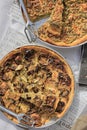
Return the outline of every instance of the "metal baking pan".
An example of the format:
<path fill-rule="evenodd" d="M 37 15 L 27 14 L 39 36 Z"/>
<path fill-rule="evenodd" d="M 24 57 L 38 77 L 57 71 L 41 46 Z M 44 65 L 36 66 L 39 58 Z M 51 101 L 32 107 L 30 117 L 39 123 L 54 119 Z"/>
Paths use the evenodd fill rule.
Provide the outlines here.
<path fill-rule="evenodd" d="M 16 125 L 21 127 L 24 128 L 31 128 L 38 129 L 45 128 L 54 124 L 59 121 L 59 120 L 63 118 L 64 115 L 65 117 L 65 115 L 69 110 L 71 106 L 75 96 L 76 92 L 76 88 L 75 85 L 76 87 L 75 78 L 74 81 L 74 87 L 73 85 L 74 89 L 74 94 L 71 102 L 63 116 L 60 118 L 54 118 L 52 119 L 47 123 L 39 127 L 35 127 L 31 126 L 27 127 L 23 125 L 12 122 L 11 120 L 9 121 L 13 123 L 11 124 L 16 124 Z M 73 76 L 74 77 L 75 77 L 73 72 L 70 66 L 64 57 L 59 53 L 53 49 L 52 49 L 49 47 L 45 47 L 41 45 L 41 46 L 35 44 L 35 45 L 32 46 L 36 46 L 43 47 L 52 51 L 59 55 L 60 57 L 64 59 L 69 66 L 72 72 Z M 28 45 L 31 46 L 33 45 Z"/>
<path fill-rule="evenodd" d="M 65 48 L 72 48 L 77 47 L 83 45 L 87 43 L 87 41 L 84 42 L 80 44 L 78 44 L 74 46 L 58 46 L 44 41 L 39 38 L 37 32 L 38 28 L 46 21 L 48 20 L 48 18 L 44 18 L 41 20 L 34 22 L 34 23 L 30 21 L 26 8 L 24 4 L 23 0 L 18 0 L 19 4 L 21 8 L 22 14 L 26 24 L 24 31 L 29 42 L 30 43 L 34 43 L 34 42 L 38 43 L 38 42 L 42 44 L 44 44 L 48 46 L 48 45 L 52 47 Z"/>

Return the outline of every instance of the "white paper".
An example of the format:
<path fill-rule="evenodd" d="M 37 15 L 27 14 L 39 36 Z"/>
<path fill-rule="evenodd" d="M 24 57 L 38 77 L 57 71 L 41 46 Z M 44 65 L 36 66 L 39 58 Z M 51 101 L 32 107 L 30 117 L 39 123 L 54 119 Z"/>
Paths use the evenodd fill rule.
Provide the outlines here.
<path fill-rule="evenodd" d="M 8 9 L 7 10 L 9 13 L 6 14 L 6 19 L 7 17 L 8 21 L 9 22 L 5 23 L 6 28 L 3 27 L 1 28 L 4 28 L 3 33 L 4 34 L 0 42 L 0 59 L 6 55 L 9 52 L 16 48 L 21 46 L 28 45 L 30 44 L 27 39 L 24 32 L 25 24 L 25 23 L 22 16 L 21 11 L 18 4 L 16 0 L 14 0 L 12 4 L 12 0 L 9 4 L 6 4 L 7 9 L 8 7 L 10 7 L 8 11 Z M 76 92 L 74 100 L 69 110 L 62 119 L 55 124 L 47 128 L 42 129 L 44 130 L 70 130 L 73 124 L 82 112 L 87 104 L 87 89 L 83 87 L 84 88 L 80 88 L 77 83 L 76 86 Z M 61 48 L 53 47 L 44 43 L 44 44 L 38 40 L 37 43 L 32 43 L 35 44 L 46 46 L 51 48 L 60 53 L 67 61 L 70 65 L 72 69 L 75 76 L 76 83 L 77 81 L 78 83 L 79 71 L 80 67 L 81 53 L 81 47 L 69 48 Z M 23 128 L 20 128 L 14 125 L 4 117 L 2 113 L 0 113 L 0 130 L 20 130 Z M 1 21 L 0 26 L 2 26 L 3 25 Z M 4 14 L 2 18 L 5 19 Z M 5 5 L 2 4 L 3 8 Z M 1 1 L 0 4 L 1 6 Z M 1 30 L 0 33 L 1 35 Z"/>

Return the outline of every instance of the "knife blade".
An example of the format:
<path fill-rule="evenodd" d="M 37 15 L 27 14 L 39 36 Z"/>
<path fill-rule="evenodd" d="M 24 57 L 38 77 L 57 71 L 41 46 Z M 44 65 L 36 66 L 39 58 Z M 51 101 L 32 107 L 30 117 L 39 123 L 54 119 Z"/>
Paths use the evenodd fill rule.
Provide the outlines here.
<path fill-rule="evenodd" d="M 80 70 L 79 81 L 79 85 L 82 86 L 84 85 L 87 86 L 87 44 L 84 44 L 82 47 L 82 56 L 81 61 Z"/>

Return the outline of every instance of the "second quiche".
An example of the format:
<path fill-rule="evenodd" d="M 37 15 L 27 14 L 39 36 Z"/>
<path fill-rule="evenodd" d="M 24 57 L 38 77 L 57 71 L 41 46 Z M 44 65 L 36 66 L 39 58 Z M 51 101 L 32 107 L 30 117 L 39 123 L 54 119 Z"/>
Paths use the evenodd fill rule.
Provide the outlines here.
<path fill-rule="evenodd" d="M 32 22 L 40 18 L 43 18 L 43 16 L 48 16 L 49 14 L 49 18 L 47 22 L 46 22 L 39 28 L 38 33 L 38 37 L 42 40 L 51 44 L 58 46 L 62 46 L 69 47 L 78 45 L 87 41 L 87 0 L 49 0 L 24 0 L 25 6 L 29 15 L 29 16 Z"/>

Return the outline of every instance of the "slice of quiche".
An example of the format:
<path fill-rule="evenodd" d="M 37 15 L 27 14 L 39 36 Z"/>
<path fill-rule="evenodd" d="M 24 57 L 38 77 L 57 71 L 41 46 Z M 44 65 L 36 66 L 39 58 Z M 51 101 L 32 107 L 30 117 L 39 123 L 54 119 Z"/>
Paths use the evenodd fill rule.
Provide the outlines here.
<path fill-rule="evenodd" d="M 52 11 L 55 6 L 56 0 L 23 0 L 27 11 L 29 15 L 29 17 L 31 21 L 35 21 L 39 19 L 44 16 L 46 17 L 51 14 Z"/>
<path fill-rule="evenodd" d="M 57 37 L 58 38 L 61 34 L 63 22 L 62 19 L 63 21 L 63 16 L 62 18 L 64 6 L 63 5 L 62 0 L 57 0 L 54 10 L 53 10 L 51 15 L 50 16 L 49 20 L 40 27 L 38 31 L 39 37 L 45 41 L 51 42 L 49 41 L 53 39 L 51 39 L 53 36 L 55 41 Z"/>
<path fill-rule="evenodd" d="M 60 36 L 61 33 L 63 21 L 62 23 L 63 18 L 62 15 L 63 15 L 63 11 L 64 7 L 62 1 L 63 0 L 58 0 L 56 3 L 56 5 L 53 11 L 52 10 L 52 15 L 51 13 L 49 21 L 50 27 L 48 30 L 48 32 L 53 34 L 53 35 L 57 34 L 58 35 L 59 34 Z"/>

